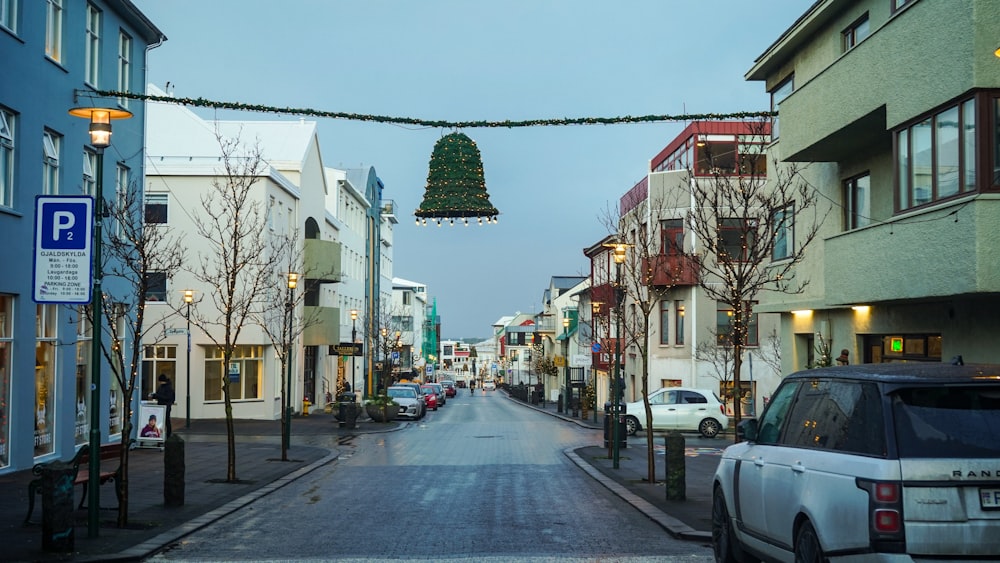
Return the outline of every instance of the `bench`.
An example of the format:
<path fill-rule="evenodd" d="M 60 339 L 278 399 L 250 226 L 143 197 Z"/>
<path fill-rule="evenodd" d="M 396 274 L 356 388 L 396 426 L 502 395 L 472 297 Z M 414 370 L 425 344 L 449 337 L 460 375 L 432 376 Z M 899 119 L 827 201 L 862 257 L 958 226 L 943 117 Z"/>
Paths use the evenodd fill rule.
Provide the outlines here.
<path fill-rule="evenodd" d="M 103 466 L 104 461 L 120 460 L 120 452 L 121 444 L 117 443 L 101 444 L 98 452 L 99 460 L 102 466 L 100 471 L 99 480 L 100 486 L 112 480 L 116 483 L 115 490 L 120 506 L 121 500 L 121 492 L 117 485 L 120 480 L 121 465 L 111 471 L 105 470 Z M 77 452 L 71 460 L 73 479 L 73 485 L 82 485 L 83 491 L 79 507 L 83 509 L 89 487 L 89 477 L 90 447 L 86 443 Z M 23 524 L 28 524 L 34 509 L 36 494 L 41 494 L 42 473 L 47 463 L 40 463 L 33 466 L 32 473 L 37 476 L 28 483 L 28 511 Z"/>

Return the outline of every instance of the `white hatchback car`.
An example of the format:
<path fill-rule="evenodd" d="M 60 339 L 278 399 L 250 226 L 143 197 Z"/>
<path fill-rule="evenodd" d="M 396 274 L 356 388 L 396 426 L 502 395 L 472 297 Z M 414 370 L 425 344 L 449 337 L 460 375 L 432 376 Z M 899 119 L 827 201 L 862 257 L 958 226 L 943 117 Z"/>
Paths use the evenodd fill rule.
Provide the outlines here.
<path fill-rule="evenodd" d="M 916 561 L 997 560 L 1000 550 L 1000 366 L 972 366 L 909 363 L 903 364 L 867 364 L 802 371 L 785 377 L 759 419 L 747 421 L 741 428 L 747 441 L 726 447 L 715 475 L 713 489 L 712 534 L 716 561 L 728 563 L 759 560 L 816 563 L 828 561 Z"/>
<path fill-rule="evenodd" d="M 657 390 L 648 395 L 652 414 L 652 430 L 697 431 L 706 437 L 715 437 L 728 426 L 729 420 L 725 413 L 725 408 L 718 396 L 711 390 L 670 387 Z M 641 424 L 645 422 L 645 407 L 642 401 L 626 404 L 625 422 L 628 435 L 633 435 L 642 428 Z"/>

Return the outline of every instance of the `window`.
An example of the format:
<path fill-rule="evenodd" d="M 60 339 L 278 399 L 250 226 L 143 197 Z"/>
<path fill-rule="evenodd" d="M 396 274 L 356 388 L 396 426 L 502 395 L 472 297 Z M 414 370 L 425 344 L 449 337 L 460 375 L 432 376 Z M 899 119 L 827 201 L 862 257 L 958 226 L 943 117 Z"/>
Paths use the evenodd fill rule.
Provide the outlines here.
<path fill-rule="evenodd" d="M 269 196 L 269 200 L 266 212 L 266 220 L 267 226 L 269 230 L 273 231 L 275 227 L 275 216 L 274 218 L 275 211 L 276 201 L 274 196 Z"/>
<path fill-rule="evenodd" d="M 861 41 L 869 35 L 870 31 L 868 14 L 866 13 L 853 23 L 847 29 L 842 32 L 843 42 L 843 51 L 845 52 L 853 48 Z"/>
<path fill-rule="evenodd" d="M 18 0 L 0 0 L 0 26 L 16 33 L 17 15 L 17 8 Z M 0 462 L 0 466 L 4 465 Z"/>
<path fill-rule="evenodd" d="M 62 50 L 62 31 L 63 9 L 63 0 L 47 0 L 46 21 L 46 38 L 45 51 L 47 56 L 53 60 L 60 62 Z"/>
<path fill-rule="evenodd" d="M 896 132 L 896 149 L 899 210 L 908 209 L 975 190 L 975 99 L 970 99 L 949 107 Z"/>
<path fill-rule="evenodd" d="M 126 210 L 128 206 L 127 190 L 129 185 L 129 168 L 120 163 L 116 167 L 116 179 L 115 190 L 118 209 L 122 210 Z M 119 223 L 116 226 L 117 232 L 120 236 L 124 234 L 123 224 Z"/>
<path fill-rule="evenodd" d="M 867 226 L 871 223 L 870 198 L 870 175 L 866 173 L 850 179 L 844 182 L 844 225 L 846 231 Z"/>
<path fill-rule="evenodd" d="M 742 261 L 746 259 L 749 246 L 753 246 L 755 232 L 750 223 L 742 218 L 722 218 L 717 228 L 718 237 L 717 254 L 720 262 L 735 261 Z"/>
<path fill-rule="evenodd" d="M 891 0 L 892 4 L 892 12 L 895 12 L 901 9 L 907 5 L 915 1 L 916 0 Z"/>
<path fill-rule="evenodd" d="M 0 468 L 9 466 L 10 460 L 9 446 L 10 442 L 10 422 L 9 417 L 6 413 L 6 406 L 10 404 L 13 338 L 12 334 L 13 316 L 13 297 L 9 295 L 0 295 L 0 403 L 4 408 L 5 414 L 0 417 Z"/>
<path fill-rule="evenodd" d="M 993 173 L 992 186 L 1000 186 L 1000 98 L 993 99 L 993 118 L 992 131 L 994 131 L 994 138 L 992 139 L 993 151 L 992 157 L 993 163 Z M 974 137 L 974 130 L 970 132 L 968 128 L 965 135 Z M 974 153 L 971 157 L 972 162 L 971 166 L 974 171 Z"/>
<path fill-rule="evenodd" d="M 117 87 L 119 92 L 131 92 L 130 59 L 132 40 L 125 32 L 120 32 L 119 37 L 118 60 L 118 74 Z M 124 107 L 128 107 L 129 103 L 129 98 L 119 97 L 118 104 Z"/>
<path fill-rule="evenodd" d="M 34 426 L 34 453 L 35 457 L 52 453 L 54 449 L 53 439 L 56 397 L 55 374 L 56 366 L 58 305 L 48 305 L 36 304 L 36 324 L 35 376 Z"/>
<path fill-rule="evenodd" d="M 43 164 L 42 193 L 45 195 L 51 195 L 58 194 L 59 162 L 60 138 L 52 132 L 46 131 L 43 135 Z"/>
<path fill-rule="evenodd" d="M 165 302 L 167 295 L 167 276 L 165 272 L 148 272 L 146 276 L 146 285 L 145 302 Z"/>
<path fill-rule="evenodd" d="M 166 224 L 168 221 L 168 194 L 164 193 L 145 193 L 145 222 L 148 224 Z"/>
<path fill-rule="evenodd" d="M 696 146 L 696 156 L 697 162 L 695 170 L 696 175 L 732 175 L 737 173 L 737 142 L 735 135 L 701 135 Z"/>
<path fill-rule="evenodd" d="M 772 260 L 779 260 L 791 257 L 794 253 L 794 204 L 790 204 L 785 207 L 774 212 L 772 219 L 772 224 L 774 231 L 774 244 L 772 250 Z"/>
<path fill-rule="evenodd" d="M 683 219 L 671 219 L 661 221 L 661 253 L 665 255 L 678 255 L 683 254 L 684 244 L 684 228 Z"/>
<path fill-rule="evenodd" d="M 83 160 L 83 175 L 82 192 L 86 195 L 96 196 L 96 183 L 97 161 L 97 157 L 96 153 L 89 149 L 85 149 Z"/>
<path fill-rule="evenodd" d="M 772 398 L 759 423 L 756 443 L 763 444 L 777 444 L 781 436 L 783 424 L 800 385 L 797 381 L 780 386 Z"/>
<path fill-rule="evenodd" d="M 781 82 L 771 91 L 771 112 L 779 112 L 780 108 L 780 103 L 786 98 L 794 92 L 794 74 Z M 779 135 L 779 115 L 774 115 L 772 118 L 771 139 L 778 139 Z"/>
<path fill-rule="evenodd" d="M 733 329 L 732 324 L 734 315 L 734 311 L 727 306 L 720 303 L 717 312 L 717 335 L 720 345 L 727 346 L 731 344 L 731 340 L 730 335 Z M 759 342 L 758 325 L 758 313 L 752 312 L 747 315 L 748 308 L 744 312 L 744 321 L 746 334 L 743 340 L 744 346 L 758 346 Z"/>
<path fill-rule="evenodd" d="M 885 432 L 879 391 L 874 383 L 865 383 L 817 380 L 808 385 L 803 385 L 788 416 L 787 430 L 782 443 L 797 447 L 829 450 L 863 455 L 882 456 L 886 454 Z"/>
<path fill-rule="evenodd" d="M 80 445 L 89 442 L 90 418 L 90 384 L 92 372 L 90 361 L 92 356 L 92 324 L 87 316 L 85 306 L 76 307 L 77 323 L 76 357 L 75 398 L 75 444 Z"/>
<path fill-rule="evenodd" d="M 205 401 L 223 401 L 223 385 L 228 385 L 231 400 L 248 400 L 261 399 L 263 346 L 235 346 L 228 366 L 222 366 L 222 352 L 218 347 L 213 347 L 206 350 L 205 372 Z"/>
<path fill-rule="evenodd" d="M 660 344 L 665 345 L 669 344 L 669 334 L 670 312 L 669 301 L 665 300 L 661 300 L 660 305 Z"/>
<path fill-rule="evenodd" d="M 685 307 L 683 301 L 677 300 L 679 301 L 675 301 L 675 321 L 674 344 L 679 345 L 684 345 L 684 327 Z"/>
<path fill-rule="evenodd" d="M 177 346 L 156 345 L 154 346 L 145 346 L 143 350 L 143 358 L 141 372 L 142 397 L 157 390 L 157 377 L 162 374 L 167 376 L 173 383 L 177 381 Z"/>
<path fill-rule="evenodd" d="M 85 81 L 89 84 L 96 87 L 98 86 L 100 53 L 100 42 L 101 12 L 92 4 L 88 3 L 86 11 L 85 74 Z"/>
<path fill-rule="evenodd" d="M 14 160 L 15 138 L 15 119 L 13 114 L 0 107 L 0 206 L 13 207 Z"/>

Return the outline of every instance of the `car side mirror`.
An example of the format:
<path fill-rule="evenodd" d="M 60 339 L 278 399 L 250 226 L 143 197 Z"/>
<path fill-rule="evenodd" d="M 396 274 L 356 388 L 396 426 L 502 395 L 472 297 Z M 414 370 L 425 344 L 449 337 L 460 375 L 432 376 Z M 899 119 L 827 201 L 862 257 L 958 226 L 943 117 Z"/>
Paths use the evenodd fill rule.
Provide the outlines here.
<path fill-rule="evenodd" d="M 758 420 L 754 418 L 755 419 L 745 419 L 741 421 L 736 430 L 739 441 L 756 441 L 758 434 Z"/>

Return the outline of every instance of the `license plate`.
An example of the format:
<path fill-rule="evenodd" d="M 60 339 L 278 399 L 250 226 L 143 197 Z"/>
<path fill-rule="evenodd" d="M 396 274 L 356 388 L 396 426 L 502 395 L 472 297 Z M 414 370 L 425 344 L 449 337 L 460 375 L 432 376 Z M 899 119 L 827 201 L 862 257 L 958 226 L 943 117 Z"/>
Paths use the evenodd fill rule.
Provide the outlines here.
<path fill-rule="evenodd" d="M 980 488 L 979 492 L 981 508 L 986 509 L 1000 509 L 1000 488 Z"/>

